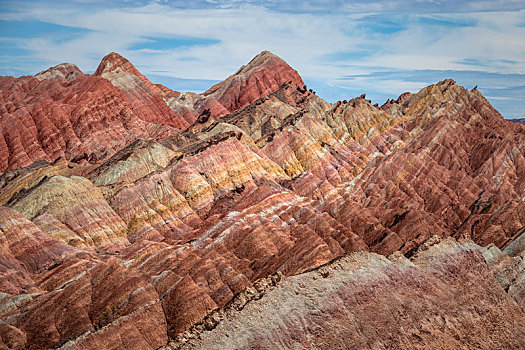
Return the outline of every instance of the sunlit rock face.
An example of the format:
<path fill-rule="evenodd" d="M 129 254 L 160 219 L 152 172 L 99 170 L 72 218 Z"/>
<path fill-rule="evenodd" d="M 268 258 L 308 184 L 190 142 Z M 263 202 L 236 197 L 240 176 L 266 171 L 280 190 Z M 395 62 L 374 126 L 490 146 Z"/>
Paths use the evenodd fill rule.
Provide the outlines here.
<path fill-rule="evenodd" d="M 80 69 L 76 65 L 68 63 L 62 63 L 57 65 L 35 75 L 35 76 L 39 81 L 46 80 L 55 80 L 59 81 L 61 80 L 65 80 L 69 82 L 76 80 L 84 75 Z"/>
<path fill-rule="evenodd" d="M 289 82 L 295 86 L 302 87 L 305 85 L 298 73 L 283 60 L 275 55 L 268 51 L 263 51 L 251 60 L 247 65 L 242 67 L 234 74 L 223 81 L 215 85 L 202 94 L 205 96 L 213 97 L 220 103 L 230 112 L 246 106 L 259 98 L 277 90 L 284 82 Z"/>
<path fill-rule="evenodd" d="M 4 77 L 0 78 L 1 119 L 0 158 L 0 167 L 2 171 L 29 165 L 38 160 L 54 161 L 62 157 L 77 163 L 86 163 L 99 161 L 106 158 L 138 138 L 157 138 L 176 133 L 179 129 L 168 123 L 155 123 L 155 118 L 147 116 L 158 116 L 155 105 L 130 100 L 127 95 L 105 79 L 97 76 L 80 75 L 75 79 L 68 81 L 57 76 L 52 79 L 39 80 L 33 77 L 24 77 L 18 78 Z M 46 77 L 47 73 L 40 76 Z"/>
<path fill-rule="evenodd" d="M 168 125 L 180 130 L 188 126 L 188 121 L 181 116 L 175 114 L 163 101 L 163 97 L 166 92 L 162 89 L 152 83 L 133 66 L 128 60 L 116 53 L 112 52 L 103 58 L 94 75 L 107 79 L 113 85 L 124 93 L 138 114 L 140 118 L 148 122 L 164 125 Z"/>
<path fill-rule="evenodd" d="M 478 247 L 470 242 L 457 243 L 452 237 L 441 242 L 426 242 L 410 260 L 398 253 L 388 257 L 366 252 L 352 253 L 314 270 L 277 281 L 269 279 L 257 285 L 260 295 L 256 299 L 247 295 L 224 309 L 219 310 L 208 317 L 201 328 L 196 327 L 168 345 L 165 349 L 279 349 L 304 348 L 308 349 L 415 348 L 493 349 L 497 348 L 518 349 L 525 345 L 525 337 L 522 331 L 525 324 L 525 314 L 498 284 Z"/>
<path fill-rule="evenodd" d="M 175 91 L 152 83 L 127 60 L 114 52 L 105 57 L 93 75 L 84 74 L 73 64 L 60 64 L 32 77 L 0 77 L 0 170 L 0 344 L 5 348 L 145 349 L 168 348 L 360 348 L 365 347 L 522 348 L 525 290 L 525 127 L 506 121 L 477 90 L 469 91 L 447 79 L 413 94 L 406 93 L 380 107 L 371 104 L 365 96 L 330 104 L 306 88 L 299 74 L 278 57 L 265 51 L 225 80 L 202 94 Z"/>
<path fill-rule="evenodd" d="M 219 116 L 232 112 L 276 90 L 287 80 L 298 86 L 304 85 L 300 76 L 280 58 L 268 52 L 263 52 L 235 74 L 203 94 L 181 93 L 169 89 L 159 84 L 153 84 L 125 58 L 114 52 L 104 57 L 93 75 L 84 74 L 73 64 L 63 63 L 42 72 L 33 77 L 29 76 L 18 78 L 0 77 L 0 115 L 1 119 L 0 158 L 0 171 L 26 166 L 38 160 L 53 161 L 61 157 L 78 162 L 97 162 L 106 159 L 122 148 L 138 139 L 161 139 L 185 129 L 204 113 Z"/>

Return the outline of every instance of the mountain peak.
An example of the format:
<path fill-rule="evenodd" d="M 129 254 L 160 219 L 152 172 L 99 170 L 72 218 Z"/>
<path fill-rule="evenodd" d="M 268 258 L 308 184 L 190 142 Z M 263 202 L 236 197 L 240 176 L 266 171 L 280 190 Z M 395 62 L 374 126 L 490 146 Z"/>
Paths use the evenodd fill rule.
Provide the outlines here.
<path fill-rule="evenodd" d="M 111 52 L 102 59 L 94 75 L 96 76 L 100 76 L 109 80 L 115 85 L 125 88 L 129 81 L 124 77 L 129 74 L 130 74 L 141 80 L 149 88 L 162 95 L 161 90 L 147 79 L 130 61 L 121 55 L 115 52 Z"/>
<path fill-rule="evenodd" d="M 162 89 L 158 86 L 154 84 L 146 77 L 127 59 L 115 52 L 111 52 L 102 59 L 94 75 L 106 79 L 126 94 L 139 111 L 146 108 L 142 116 L 146 121 L 161 124 L 169 125 L 178 129 L 181 129 L 187 126 L 187 122 L 180 117 L 176 115 L 164 101 L 163 98 L 174 92 L 166 88 Z M 154 112 L 150 113 L 150 108 L 154 108 Z"/>
<path fill-rule="evenodd" d="M 516 118 L 512 119 L 506 119 L 508 120 L 515 123 L 525 125 L 525 118 Z"/>
<path fill-rule="evenodd" d="M 253 63 L 259 62 L 263 62 L 269 59 L 273 58 L 281 60 L 283 59 L 270 51 L 266 50 L 263 50 L 258 54 L 252 58 L 252 60 L 247 64 L 249 65 Z"/>
<path fill-rule="evenodd" d="M 299 74 L 275 54 L 264 51 L 205 95 L 188 92 L 179 94 L 145 79 L 128 60 L 114 52 L 103 58 L 96 75 L 83 74 L 68 84 L 66 71 L 76 73 L 75 65 L 61 64 L 39 75 L 44 81 L 31 77 L 0 77 L 0 173 L 0 230 L 0 344 L 9 349 L 73 347 L 78 349 L 123 348 L 154 350 L 161 348 L 208 349 L 298 347 L 316 348 L 409 347 L 474 348 L 523 348 L 525 321 L 525 265 L 525 207 L 522 199 L 525 187 L 525 127 L 505 122 L 482 95 L 446 80 L 389 102 L 382 111 L 363 96 L 330 104 L 306 89 Z"/>
<path fill-rule="evenodd" d="M 108 73 L 115 70 L 119 68 L 132 74 L 137 75 L 141 73 L 135 68 L 131 62 L 121 55 L 115 52 L 111 52 L 102 59 L 94 75 L 100 76 L 104 73 Z"/>
<path fill-rule="evenodd" d="M 83 75 L 82 71 L 75 65 L 70 63 L 61 63 L 57 65 L 49 68 L 35 75 L 38 80 L 45 80 L 43 79 L 52 80 L 61 80 L 63 79 L 67 81 L 71 81 Z"/>
<path fill-rule="evenodd" d="M 298 72 L 291 67 L 281 58 L 269 51 L 263 51 L 257 55 L 246 65 L 241 66 L 238 71 L 221 82 L 213 86 L 202 95 L 207 96 L 211 96 L 217 99 L 224 107 L 230 111 L 236 110 L 245 106 L 253 102 L 262 96 L 269 94 L 279 89 L 284 83 L 289 82 L 293 85 L 302 87 L 305 85 Z"/>
<path fill-rule="evenodd" d="M 283 59 L 269 51 L 266 50 L 261 52 L 250 60 L 250 62 L 246 65 L 244 65 L 233 75 L 238 74 L 247 73 L 253 70 L 265 68 L 266 66 L 275 65 L 282 65 L 289 66 Z"/>

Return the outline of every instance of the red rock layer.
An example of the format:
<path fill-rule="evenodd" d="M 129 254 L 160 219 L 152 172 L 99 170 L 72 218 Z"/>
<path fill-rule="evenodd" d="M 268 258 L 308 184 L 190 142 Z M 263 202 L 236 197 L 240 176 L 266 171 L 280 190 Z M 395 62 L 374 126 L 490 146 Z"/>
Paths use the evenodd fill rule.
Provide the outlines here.
<path fill-rule="evenodd" d="M 323 110 L 312 106 L 289 127 L 270 128 L 267 134 L 275 133 L 261 150 L 294 179 L 286 185 L 300 195 L 322 200 L 321 209 L 360 235 L 368 246 L 378 252 L 386 254 L 398 249 L 405 253 L 435 233 L 447 235 L 471 234 L 476 241 L 484 245 L 491 243 L 504 247 L 520 235 L 524 224 L 522 195 L 525 183 L 523 168 L 525 164 L 523 143 L 525 134 L 521 127 L 506 122 L 477 91 L 468 91 L 450 81 L 443 81 L 407 98 L 403 104 L 394 104 L 390 110 L 383 111 L 361 98 Z"/>
<path fill-rule="evenodd" d="M 293 85 L 301 87 L 305 85 L 298 73 L 283 60 L 268 51 L 263 51 L 249 62 L 248 65 L 242 67 L 234 74 L 222 82 L 213 86 L 203 94 L 204 96 L 213 97 L 226 108 L 230 112 L 237 110 L 246 106 L 259 98 L 277 90 L 285 82 L 290 81 Z"/>
<path fill-rule="evenodd" d="M 142 119 L 147 114 L 145 109 L 137 110 L 124 94 L 105 79 L 93 76 L 83 76 L 69 82 L 61 79 L 39 81 L 32 77 L 13 78 L 7 77 L 0 78 L 0 171 L 28 165 L 38 160 L 53 161 L 60 157 L 79 162 L 102 160 L 138 138 L 149 138 L 166 136 L 177 131 L 173 127 L 148 122 Z M 149 115 L 156 115 L 154 109 L 150 109 Z"/>
<path fill-rule="evenodd" d="M 287 81 L 299 86 L 304 85 L 299 75 L 281 59 L 268 52 L 261 53 L 238 72 L 202 95 L 191 93 L 182 94 L 152 83 L 125 58 L 114 52 L 104 57 L 93 76 L 85 75 L 74 65 L 65 63 L 53 67 L 32 77 L 0 77 L 0 172 L 28 165 L 38 160 L 55 161 L 59 156 L 70 160 L 96 162 L 113 154 L 136 139 L 165 137 L 189 126 L 203 113 L 220 116 L 236 110 L 276 90 Z"/>
<path fill-rule="evenodd" d="M 152 83 L 133 66 L 128 60 L 116 53 L 112 52 L 103 58 L 96 71 L 93 76 L 100 76 L 107 79 L 127 96 L 140 118 L 147 122 L 172 126 L 177 129 L 183 129 L 189 125 L 193 120 L 186 120 L 181 116 L 175 114 L 166 104 L 163 99 L 166 93 L 165 90 Z"/>
<path fill-rule="evenodd" d="M 120 349 L 130 347 L 148 349 L 154 349 L 166 342 L 165 319 L 155 291 L 144 277 L 120 265 L 120 259 L 110 259 L 105 262 L 99 262 L 88 259 L 76 258 L 65 261 L 60 268 L 44 275 L 40 284 L 47 292 L 23 303 L 16 313 L 6 316 L 17 319 L 15 326 L 26 334 L 26 349 L 37 349 L 61 346 L 72 349 L 93 349 L 97 348 Z"/>
<path fill-rule="evenodd" d="M 18 213 L 8 208 L 0 207 L 0 242 L 1 258 L 0 280 L 1 292 L 15 295 L 34 292 L 38 290 L 34 285 L 33 276 L 46 270 L 61 262 L 62 257 L 75 252 L 75 249 L 64 243 L 56 241 L 52 239 L 40 231 L 37 226 Z"/>
<path fill-rule="evenodd" d="M 386 255 L 398 250 L 410 258 L 431 235 L 454 236 L 471 235 L 474 241 L 489 248 L 467 247 L 482 254 L 499 284 L 508 292 L 508 301 L 501 299 L 492 282 L 483 286 L 505 310 L 524 303 L 523 259 L 524 251 L 525 132 L 522 126 L 506 122 L 476 90 L 468 91 L 448 79 L 414 94 L 405 94 L 379 108 L 363 97 L 334 104 L 327 103 L 290 77 L 294 74 L 274 55 L 263 53 L 207 95 L 178 94 L 150 83 L 128 61 L 113 53 L 104 60 L 97 74 L 107 77 L 77 75 L 70 65 L 46 72 L 44 80 L 2 78 L 7 87 L 2 98 L 51 101 L 40 115 L 23 118 L 31 103 L 19 108 L 6 104 L 8 115 L 17 113 L 36 131 L 22 135 L 16 120 L 3 124 L 8 143 L 5 167 L 38 159 L 66 158 L 53 163 L 39 162 L 28 167 L 10 170 L 0 177 L 0 203 L 19 211 L 25 218 L 9 210 L 7 217 L 25 222 L 1 245 L 6 253 L 4 294 L 5 322 L 0 324 L 2 339 L 17 339 L 13 344 L 67 345 L 82 348 L 104 347 L 117 337 L 116 347 L 140 347 L 149 342 L 156 346 L 189 330 L 217 309 L 227 307 L 262 277 L 300 274 L 350 252 L 370 250 Z M 148 123 L 133 113 L 149 106 L 145 101 L 151 98 L 187 115 L 195 123 L 173 135 L 174 128 Z M 46 245 L 53 248 L 41 258 L 25 258 L 14 253 L 25 239 L 29 246 Z M 95 275 L 83 272 L 92 268 L 108 277 L 116 294 L 93 295 L 104 285 Z M 397 281 L 420 279 L 433 284 L 436 277 L 425 267 L 414 276 L 401 272 Z M 248 92 L 234 108 L 256 100 L 231 114 L 218 100 L 226 96 L 242 96 Z M 40 319 L 49 324 L 54 317 L 56 329 L 46 328 L 46 340 L 36 336 Z M 39 121 L 60 118 L 47 140 Z M 47 302 L 59 305 L 83 305 L 59 314 L 50 312 Z M 102 93 L 110 98 L 102 114 L 100 103 L 91 102 Z M 48 288 L 42 279 L 48 273 L 59 282 Z M 42 268 L 30 269 L 23 264 L 35 260 L 44 262 Z M 465 282 L 461 274 L 449 273 L 444 280 Z M 446 283 L 438 286 L 443 293 L 454 296 L 458 289 L 445 289 Z M 72 317 L 81 320 L 78 325 L 61 328 Z M 105 121 L 108 129 L 94 127 L 89 121 Z M 482 266 L 478 253 L 467 253 L 475 257 L 469 264 Z M 67 288 L 74 279 L 76 288 L 84 291 L 82 296 Z M 118 313 L 123 299 L 132 305 L 123 313 Z M 450 260 L 462 270 L 463 257 Z M 408 308 L 407 314 L 431 311 Z M 481 290 L 467 290 L 476 300 Z M 479 315 L 468 314 L 481 322 L 487 321 Z M 439 339 L 455 338 L 452 331 Z M 470 324 L 463 318 L 458 319 L 462 326 Z M 122 332 L 131 333 L 129 344 Z M 476 271 L 485 276 L 485 266 Z M 151 317 L 151 327 L 143 323 Z M 77 157 L 79 149 L 87 156 Z"/>
<path fill-rule="evenodd" d="M 121 264 L 121 260 L 113 257 L 98 258 L 93 252 L 83 251 L 51 238 L 31 222 L 11 209 L 0 207 L 0 249 L 1 253 L 0 284 L 0 345 L 9 349 L 38 349 L 62 346 L 75 349 L 87 349 L 104 348 L 113 349 L 132 348 L 155 349 L 167 342 L 165 317 L 156 292 L 147 279 L 141 274 L 128 269 Z"/>
<path fill-rule="evenodd" d="M 517 349 L 525 347 L 525 336 L 522 331 L 525 324 L 525 314 L 496 282 L 480 252 L 458 244 L 453 239 L 426 248 L 409 260 L 400 255 L 393 255 L 388 258 L 370 253 L 354 253 L 314 271 L 292 277 L 278 283 L 277 287 L 260 283 L 250 292 L 260 297 L 246 303 L 243 298 L 251 299 L 249 295 L 240 296 L 230 307 L 213 314 L 201 325 L 165 349 L 285 349 L 296 348 L 329 349 L 360 349 L 364 348 L 399 349 L 434 349 L 438 348 L 469 349 Z"/>
<path fill-rule="evenodd" d="M 111 52 L 103 58 L 94 74 L 97 76 L 101 76 L 108 73 L 117 71 L 122 72 L 128 73 L 134 76 L 143 82 L 146 87 L 156 93 L 163 93 L 163 91 L 166 91 L 166 88 L 162 89 L 157 85 L 150 82 L 143 74 L 139 72 L 133 64 L 128 60 L 122 56 L 115 52 Z"/>

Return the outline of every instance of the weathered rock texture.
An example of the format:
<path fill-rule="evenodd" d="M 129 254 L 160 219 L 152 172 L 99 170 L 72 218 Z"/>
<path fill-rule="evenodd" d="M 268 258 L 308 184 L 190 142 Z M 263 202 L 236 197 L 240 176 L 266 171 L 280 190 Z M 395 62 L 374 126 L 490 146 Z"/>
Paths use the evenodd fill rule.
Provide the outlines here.
<path fill-rule="evenodd" d="M 240 302 L 241 295 L 227 308 L 217 312 L 166 348 L 201 349 L 366 349 L 473 349 L 522 349 L 525 345 L 525 314 L 497 283 L 479 249 L 471 243 L 459 244 L 453 238 L 437 244 L 426 242 L 410 260 L 398 253 L 388 257 L 366 252 L 353 253 L 312 271 L 285 279 L 272 287 L 271 280 L 254 287 L 252 293 L 258 296 L 245 303 Z"/>
<path fill-rule="evenodd" d="M 295 86 L 302 87 L 305 85 L 298 73 L 289 66 L 285 61 L 268 51 L 263 51 L 249 62 L 247 66 L 242 66 L 236 73 L 207 90 L 203 95 L 213 97 L 226 108 L 230 112 L 246 106 L 259 98 L 277 90 L 281 86 L 283 82 L 289 82 Z"/>
<path fill-rule="evenodd" d="M 297 72 L 273 54 L 263 51 L 246 66 L 203 94 L 180 93 L 150 82 L 127 60 L 114 52 L 104 58 L 93 76 L 84 74 L 71 64 L 61 64 L 33 77 L 0 77 L 0 170 L 0 252 L 0 345 L 9 348 L 158 348 L 172 339 L 179 342 L 217 324 L 220 313 L 263 295 L 283 277 L 289 285 L 321 272 L 305 273 L 344 256 L 345 273 L 334 280 L 333 289 L 322 282 L 298 299 L 296 313 L 272 306 L 280 299 L 262 297 L 259 307 L 276 321 L 259 330 L 243 330 L 243 337 L 231 330 L 232 347 L 367 347 L 393 347 L 424 348 L 426 343 L 436 347 L 522 347 L 523 309 L 525 302 L 525 127 L 506 121 L 477 90 L 469 91 L 447 79 L 413 94 L 406 93 L 378 108 L 363 96 L 331 105 L 307 89 Z M 433 236 L 458 238 L 469 235 L 473 242 L 449 240 L 434 246 L 427 240 Z M 387 314 L 371 302 L 396 311 Z M 210 338 L 202 332 L 201 346 Z M 217 332 L 217 345 L 224 334 Z M 397 260 L 383 258 L 393 253 Z"/>
<path fill-rule="evenodd" d="M 524 124 L 525 126 L 525 118 L 516 118 L 514 119 L 509 119 L 509 121 L 521 124 Z"/>
<path fill-rule="evenodd" d="M 104 159 L 138 138 L 158 138 L 175 133 L 178 129 L 169 123 L 155 123 L 155 118 L 158 114 L 158 107 L 145 101 L 130 100 L 127 95 L 102 77 L 81 74 L 62 77 L 64 71 L 55 67 L 34 77 L 22 77 L 17 79 L 9 77 L 0 77 L 0 171 L 28 165 L 38 160 L 54 161 L 61 157 L 77 163 L 95 162 Z"/>
<path fill-rule="evenodd" d="M 299 75 L 281 59 L 268 52 L 262 52 L 247 66 L 226 80 L 215 93 L 207 92 L 202 95 L 191 93 L 180 94 L 161 85 L 153 84 L 132 65 L 128 60 L 116 53 L 111 53 L 104 58 L 93 75 L 85 75 L 74 65 L 67 63 L 60 64 L 36 75 L 18 78 L 0 77 L 0 171 L 28 165 L 37 160 L 53 161 L 61 157 L 77 162 L 97 162 L 110 156 L 125 146 L 138 139 L 160 139 L 188 127 L 204 112 L 214 115 L 223 115 L 242 107 L 265 95 L 278 89 L 280 85 L 289 80 L 299 85 L 304 85 Z"/>

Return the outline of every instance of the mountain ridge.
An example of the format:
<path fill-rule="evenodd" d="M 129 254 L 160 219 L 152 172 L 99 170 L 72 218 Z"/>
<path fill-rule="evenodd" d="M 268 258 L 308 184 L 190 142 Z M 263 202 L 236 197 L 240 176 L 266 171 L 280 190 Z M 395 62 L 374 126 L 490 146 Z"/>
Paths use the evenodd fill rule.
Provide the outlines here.
<path fill-rule="evenodd" d="M 108 114 L 103 100 L 109 98 L 118 104 L 128 106 L 120 111 L 111 111 L 112 115 L 111 119 L 102 122 L 107 124 L 116 123 L 132 135 L 130 139 L 119 137 L 117 147 L 123 147 L 138 138 L 161 138 L 184 129 L 194 122 L 200 114 L 207 110 L 214 115 L 223 115 L 230 112 L 212 96 L 206 97 L 192 93 L 180 93 L 152 83 L 134 67 L 132 63 L 117 53 L 113 52 L 104 57 L 93 75 L 83 74 L 76 66 L 68 63 L 59 64 L 35 75 L 39 83 L 31 82 L 32 77 L 11 78 L 3 77 L 3 101 L 9 110 L 5 108 L 1 111 L 3 121 L 12 118 L 20 119 L 20 116 L 10 115 L 14 112 L 20 113 L 15 105 L 23 107 L 30 94 L 36 94 L 31 98 L 41 100 L 40 90 L 57 92 L 50 96 L 47 104 L 61 109 L 61 114 L 67 119 L 72 118 L 67 128 L 72 131 L 71 136 L 52 135 L 61 139 L 59 144 L 53 144 L 48 129 L 56 129 L 56 125 L 42 124 L 32 119 L 33 110 L 27 110 L 25 124 L 31 124 L 35 134 L 28 136 L 22 134 L 22 126 L 16 137 L 9 134 L 14 130 L 9 122 L 2 134 L 4 142 L 0 142 L 4 155 L 9 154 L 13 159 L 4 159 L 0 167 L 0 171 L 16 167 L 30 165 L 33 161 L 40 160 L 53 161 L 59 157 L 63 157 L 69 160 L 81 157 L 94 160 L 109 156 L 118 149 L 113 150 L 114 146 L 104 147 L 104 143 L 95 150 L 82 133 L 86 121 L 71 108 L 68 101 L 72 97 L 66 95 L 86 95 L 92 108 L 101 110 L 96 114 Z M 93 84 L 104 85 L 99 78 L 110 82 L 116 88 L 104 87 L 97 88 L 97 93 L 103 94 L 97 98 L 87 97 Z M 250 102 L 269 90 L 264 87 L 262 91 L 251 93 L 245 96 Z M 38 144 L 42 151 L 29 150 L 30 155 L 24 150 L 22 154 L 16 153 L 26 148 L 30 144 Z M 25 86 L 19 97 L 10 91 L 16 91 L 15 85 Z M 64 149 L 64 145 L 74 142 L 80 146 L 76 149 Z M 223 93 L 224 98 L 236 100 L 231 94 Z M 286 81 L 275 80 L 271 83 L 280 85 Z M 98 124 L 102 121 L 90 120 L 86 122 Z M 53 121 L 55 116 L 44 116 Z M 44 109 L 44 115 L 52 112 Z M 68 83 L 75 83 L 72 88 Z M 52 152 L 46 150 L 54 147 Z M 80 90 L 73 91 L 74 87 Z M 5 141 L 7 136 L 8 145 Z M 75 115 L 66 116 L 71 113 Z"/>
<path fill-rule="evenodd" d="M 95 76 L 78 73 L 73 65 L 57 65 L 35 77 L 0 77 L 1 119 L 0 160 L 4 171 L 0 178 L 0 343 L 11 349 L 60 347 L 77 349 L 178 347 L 207 348 L 210 339 L 246 347 L 272 348 L 272 339 L 314 347 L 322 344 L 353 346 L 342 339 L 364 343 L 350 323 L 323 339 L 310 321 L 316 312 L 329 324 L 351 317 L 365 330 L 365 339 L 417 349 L 425 340 L 456 346 L 459 339 L 473 346 L 493 344 L 519 346 L 525 295 L 523 264 L 525 252 L 525 127 L 505 120 L 477 90 L 467 90 L 449 78 L 411 94 L 405 94 L 378 107 L 362 96 L 331 104 L 307 89 L 297 72 L 271 53 L 263 52 L 207 94 L 177 92 L 152 84 L 124 57 L 112 52 L 103 59 Z M 320 300 L 316 310 L 303 303 L 294 313 L 281 313 L 271 305 L 281 298 L 315 296 L 323 282 L 307 282 L 309 278 L 336 280 L 338 262 L 351 256 L 366 257 L 342 269 L 349 283 L 335 283 L 345 297 L 338 306 L 355 299 L 355 307 L 366 309 L 374 283 L 366 276 L 376 273 L 381 291 L 377 305 L 394 305 L 398 320 L 374 311 L 363 318 L 344 306 L 338 314 Z M 252 319 L 253 307 L 268 308 L 273 318 L 259 331 L 237 333 L 216 321 L 230 305 L 243 309 L 247 300 L 253 300 L 238 317 Z M 425 303 L 424 289 L 427 284 L 439 287 L 438 300 L 448 306 L 438 309 L 431 302 L 415 308 L 408 294 Z M 397 325 L 399 320 L 410 330 L 391 339 L 392 330 L 377 336 L 380 325 Z M 267 294 L 265 284 L 274 275 L 285 281 Z M 421 315 L 431 317 L 424 329 L 407 321 Z M 464 300 L 469 317 L 457 317 L 458 299 Z M 281 332 L 271 327 L 284 322 L 289 331 Z M 474 338 L 464 334 L 469 328 L 476 330 Z M 502 321 L 501 314 L 517 315 Z M 341 294 L 326 294 L 334 301 Z M 469 283 L 468 275 L 480 283 Z"/>

